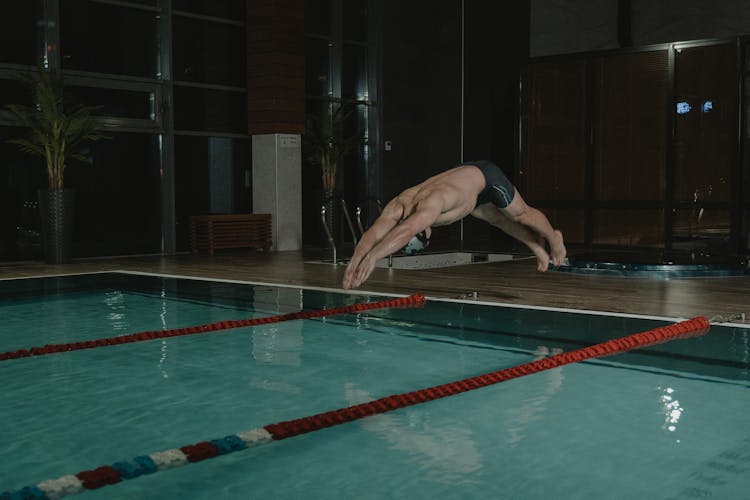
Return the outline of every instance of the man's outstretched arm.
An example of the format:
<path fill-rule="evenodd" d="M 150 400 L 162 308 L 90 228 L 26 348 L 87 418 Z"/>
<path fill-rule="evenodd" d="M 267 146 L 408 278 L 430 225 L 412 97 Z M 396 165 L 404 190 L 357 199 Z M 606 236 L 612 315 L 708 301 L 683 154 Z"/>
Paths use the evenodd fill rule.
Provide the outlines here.
<path fill-rule="evenodd" d="M 355 250 L 354 254 L 346 270 L 342 285 L 346 289 L 355 288 L 362 284 L 370 275 L 380 259 L 398 251 L 406 245 L 413 236 L 431 226 L 440 214 L 439 208 L 428 203 L 418 205 L 418 209 L 399 224 L 386 216 L 386 210 L 365 234 Z"/>
<path fill-rule="evenodd" d="M 357 286 L 353 284 L 355 274 L 361 262 L 369 253 L 385 236 L 398 222 L 398 217 L 394 218 L 394 211 L 389 209 L 388 205 L 381 215 L 377 218 L 373 224 L 363 235 L 356 247 L 345 272 L 342 285 L 346 290 Z"/>

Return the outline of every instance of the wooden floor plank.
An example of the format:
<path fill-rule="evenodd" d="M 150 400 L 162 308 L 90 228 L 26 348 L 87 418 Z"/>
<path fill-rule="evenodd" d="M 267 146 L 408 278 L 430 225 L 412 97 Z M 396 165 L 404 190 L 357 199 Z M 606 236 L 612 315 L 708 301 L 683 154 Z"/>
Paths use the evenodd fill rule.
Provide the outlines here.
<path fill-rule="evenodd" d="M 747 319 L 735 321 L 750 324 L 750 276 L 682 278 L 676 279 L 598 276 L 550 271 L 539 274 L 533 260 L 520 259 L 511 262 L 486 263 L 422 270 L 377 269 L 359 291 L 398 294 L 424 293 L 428 296 L 446 298 L 462 298 L 476 293 L 476 299 L 482 301 L 684 318 L 700 315 L 712 318 L 718 315 L 727 316 L 745 313 Z M 251 250 L 218 252 L 215 256 L 199 255 L 156 256 L 77 260 L 70 264 L 55 266 L 34 262 L 0 264 L 0 278 L 12 278 L 118 270 L 125 270 L 173 275 L 270 283 L 307 287 L 339 289 L 345 266 L 308 262 L 319 259 L 319 255 L 298 251 L 265 253 Z"/>

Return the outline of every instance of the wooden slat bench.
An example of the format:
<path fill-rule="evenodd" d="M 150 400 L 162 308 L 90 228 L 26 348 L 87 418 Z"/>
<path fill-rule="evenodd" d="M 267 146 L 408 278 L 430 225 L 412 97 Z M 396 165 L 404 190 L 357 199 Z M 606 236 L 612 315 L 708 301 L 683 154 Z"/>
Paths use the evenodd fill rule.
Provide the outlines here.
<path fill-rule="evenodd" d="M 211 256 L 216 250 L 225 249 L 248 248 L 260 248 L 268 252 L 272 245 L 272 237 L 271 214 L 213 214 L 211 215 L 199 215 L 190 217 L 191 248 L 193 253 L 197 253 L 201 250 L 207 250 Z"/>

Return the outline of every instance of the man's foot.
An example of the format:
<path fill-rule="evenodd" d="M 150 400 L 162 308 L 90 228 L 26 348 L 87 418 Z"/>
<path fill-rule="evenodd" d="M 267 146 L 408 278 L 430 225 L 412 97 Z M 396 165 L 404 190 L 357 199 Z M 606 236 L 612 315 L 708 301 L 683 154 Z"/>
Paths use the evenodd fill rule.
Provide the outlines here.
<path fill-rule="evenodd" d="M 562 233 L 558 230 L 555 230 L 553 240 L 549 242 L 550 246 L 550 254 L 552 263 L 556 266 L 560 266 L 564 264 L 566 255 L 566 249 L 565 247 Z"/>
<path fill-rule="evenodd" d="M 537 270 L 540 272 L 545 272 L 548 270 L 549 266 L 549 260 L 541 257 L 537 256 Z"/>
<path fill-rule="evenodd" d="M 537 236 L 535 242 L 528 245 L 536 257 L 537 259 L 537 267 L 538 271 L 543 272 L 547 271 L 550 261 L 550 256 L 547 252 L 544 247 L 544 240 L 541 236 Z"/>

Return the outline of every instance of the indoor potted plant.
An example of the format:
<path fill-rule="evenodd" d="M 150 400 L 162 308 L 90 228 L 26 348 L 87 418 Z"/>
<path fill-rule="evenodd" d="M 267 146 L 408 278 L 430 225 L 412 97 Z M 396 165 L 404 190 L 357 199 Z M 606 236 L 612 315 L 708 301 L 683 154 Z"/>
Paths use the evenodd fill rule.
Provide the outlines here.
<path fill-rule="evenodd" d="M 74 201 L 74 191 L 64 188 L 64 173 L 69 159 L 86 159 L 79 151 L 83 143 L 104 138 L 91 115 L 94 108 L 68 102 L 63 95 L 63 81 L 59 75 L 41 68 L 36 74 L 18 75 L 32 93 L 32 105 L 11 104 L 6 107 L 27 131 L 23 137 L 7 140 L 26 152 L 44 159 L 48 180 L 48 189 L 39 189 L 39 205 L 42 227 L 42 240 L 46 262 L 54 265 L 71 261 L 72 228 Z"/>
<path fill-rule="evenodd" d="M 336 196 L 338 162 L 347 153 L 355 148 L 361 143 L 364 135 L 360 132 L 346 134 L 345 125 L 356 111 L 356 105 L 352 102 L 337 103 L 324 101 L 318 112 L 308 113 L 306 131 L 303 137 L 303 145 L 306 157 L 311 164 L 319 166 L 321 170 L 322 190 L 320 198 L 322 205 L 326 206 L 326 222 L 336 235 L 339 232 L 334 223 L 338 218 L 339 209 Z"/>

